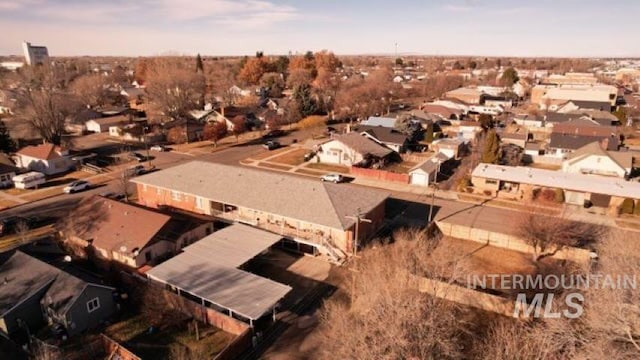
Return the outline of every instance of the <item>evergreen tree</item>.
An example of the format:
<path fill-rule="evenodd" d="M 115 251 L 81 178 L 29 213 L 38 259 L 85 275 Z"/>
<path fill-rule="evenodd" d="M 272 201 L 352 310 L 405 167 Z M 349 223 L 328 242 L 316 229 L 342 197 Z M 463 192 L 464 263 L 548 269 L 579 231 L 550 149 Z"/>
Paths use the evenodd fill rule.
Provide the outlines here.
<path fill-rule="evenodd" d="M 196 59 L 196 72 L 203 73 L 204 73 L 204 68 L 202 59 L 200 54 L 198 52 Z"/>
<path fill-rule="evenodd" d="M 484 146 L 484 150 L 482 156 L 482 163 L 486 163 L 495 164 L 499 161 L 499 139 L 495 129 L 491 129 L 487 134 L 485 140 Z"/>
<path fill-rule="evenodd" d="M 299 84 L 294 90 L 294 99 L 297 105 L 301 115 L 304 117 L 317 113 L 318 109 L 316 101 L 313 98 L 311 92 L 311 86 L 308 84 Z"/>
<path fill-rule="evenodd" d="M 517 81 L 518 83 L 519 77 L 517 71 L 512 67 L 508 67 L 510 68 L 505 69 L 502 75 L 501 80 L 503 85 L 509 87 L 513 86 Z"/>
<path fill-rule="evenodd" d="M 0 119 L 0 152 L 11 153 L 16 151 L 16 145 L 15 141 L 11 138 L 5 123 Z"/>

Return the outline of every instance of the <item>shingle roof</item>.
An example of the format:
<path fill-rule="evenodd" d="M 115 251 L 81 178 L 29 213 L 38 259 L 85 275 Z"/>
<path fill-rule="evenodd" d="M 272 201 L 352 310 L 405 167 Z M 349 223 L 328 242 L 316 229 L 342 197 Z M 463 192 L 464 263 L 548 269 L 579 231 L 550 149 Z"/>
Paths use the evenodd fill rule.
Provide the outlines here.
<path fill-rule="evenodd" d="M 49 143 L 39 145 L 35 146 L 28 146 L 19 150 L 16 154 L 27 156 L 38 159 L 45 160 L 51 160 L 60 157 L 61 148 L 57 146 Z"/>
<path fill-rule="evenodd" d="M 585 109 L 603 110 L 607 110 L 607 111 L 611 109 L 611 105 L 609 102 L 597 101 L 587 101 L 575 100 L 571 100 L 572 103 L 580 108 Z"/>
<path fill-rule="evenodd" d="M 66 272 L 17 250 L 0 268 L 0 310 L 0 317 L 16 305 L 24 301 L 44 287 L 48 286 L 43 299 L 47 306 L 59 313 L 65 313 L 79 295 L 89 283 Z"/>
<path fill-rule="evenodd" d="M 144 208 L 95 195 L 82 201 L 74 211 L 77 215 L 89 212 L 97 214 L 95 218 L 90 220 L 92 224 L 88 227 L 84 224 L 78 224 L 85 229 L 77 236 L 85 240 L 92 240 L 93 246 L 111 251 L 117 251 L 129 253 L 137 249 L 141 249 L 153 240 L 163 227 L 169 223 L 171 217 L 167 215 L 158 213 Z M 78 215 L 82 220 L 87 216 Z"/>
<path fill-rule="evenodd" d="M 389 194 L 378 191 L 345 184 L 324 183 L 318 180 L 247 168 L 200 161 L 193 161 L 188 163 L 134 178 L 132 182 L 178 191 L 229 204 L 281 215 L 295 219 L 329 227 L 347 230 L 354 224 L 353 220 L 345 217 L 356 212 L 358 208 L 367 212 L 386 200 Z"/>
<path fill-rule="evenodd" d="M 571 134 L 553 133 L 550 136 L 549 148 L 555 148 L 575 150 L 593 142 L 598 142 L 607 140 L 607 150 L 611 150 L 614 151 L 618 149 L 619 141 L 618 137 L 595 136 L 575 135 Z"/>
<path fill-rule="evenodd" d="M 381 142 L 388 143 L 398 144 L 403 145 L 407 140 L 407 136 L 396 130 L 392 128 L 385 127 L 379 126 L 359 126 L 358 129 L 359 132 L 365 132 L 367 133 Z"/>
<path fill-rule="evenodd" d="M 629 169 L 632 167 L 632 163 L 633 157 L 631 152 L 609 151 L 605 151 L 601 146 L 599 142 L 593 142 L 584 146 L 569 154 L 566 159 L 571 162 L 575 159 L 586 157 L 592 155 L 608 157 L 613 161 L 619 165 L 623 169 Z"/>
<path fill-rule="evenodd" d="M 392 150 L 379 144 L 372 140 L 360 134 L 361 133 L 352 132 L 346 134 L 334 137 L 331 141 L 338 141 L 357 152 L 363 155 L 367 155 L 367 154 L 382 158 L 387 156 L 393 152 Z"/>

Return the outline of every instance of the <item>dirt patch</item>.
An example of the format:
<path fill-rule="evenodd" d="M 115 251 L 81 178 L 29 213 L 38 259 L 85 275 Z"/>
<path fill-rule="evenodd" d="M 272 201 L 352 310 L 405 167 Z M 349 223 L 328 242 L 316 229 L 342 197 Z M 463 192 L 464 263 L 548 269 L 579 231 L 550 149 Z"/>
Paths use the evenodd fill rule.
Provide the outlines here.
<path fill-rule="evenodd" d="M 349 167 L 338 165 L 319 163 L 310 163 L 305 166 L 307 168 L 319 170 L 329 172 L 334 172 L 348 174 L 349 172 Z"/>
<path fill-rule="evenodd" d="M 417 163 L 415 162 L 404 161 L 402 162 L 393 164 L 384 168 L 383 170 L 391 172 L 398 173 L 408 174 L 411 169 L 417 165 Z"/>

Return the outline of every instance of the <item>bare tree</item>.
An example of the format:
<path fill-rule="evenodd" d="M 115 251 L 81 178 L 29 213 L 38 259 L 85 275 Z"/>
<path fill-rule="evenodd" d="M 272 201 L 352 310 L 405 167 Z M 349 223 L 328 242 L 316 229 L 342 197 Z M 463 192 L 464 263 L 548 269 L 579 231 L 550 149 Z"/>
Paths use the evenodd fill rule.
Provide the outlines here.
<path fill-rule="evenodd" d="M 393 359 L 462 358 L 462 337 L 465 325 L 459 320 L 464 311 L 450 302 L 423 294 L 418 293 L 414 276 L 422 276 L 454 279 L 457 265 L 441 261 L 442 257 L 432 257 L 433 250 L 438 242 L 419 231 L 411 231 L 396 236 L 396 243 L 367 248 L 361 254 L 355 275 L 355 285 L 347 293 L 352 299 L 352 306 L 336 297 L 326 302 L 321 314 L 320 333 L 323 341 L 319 348 L 319 357 L 327 359 L 341 358 L 348 359 Z"/>
<path fill-rule="evenodd" d="M 202 74 L 196 72 L 185 64 L 180 63 L 171 59 L 157 59 L 148 65 L 146 85 L 146 91 L 149 97 L 151 108 L 160 118 L 179 119 L 186 118 L 191 110 L 199 109 L 203 106 L 205 87 L 205 80 Z"/>
<path fill-rule="evenodd" d="M 518 235 L 533 247 L 534 251 L 534 261 L 538 263 L 541 259 L 552 256 L 562 249 L 569 246 L 583 246 L 594 243 L 605 235 L 606 230 L 603 226 L 587 223 L 569 220 L 562 216 L 551 217 L 532 213 L 525 213 L 521 218 L 517 224 Z"/>
<path fill-rule="evenodd" d="M 104 76 L 97 74 L 87 74 L 77 78 L 72 82 L 70 87 L 72 91 L 83 105 L 90 108 L 106 105 L 109 101 L 109 94 L 110 96 L 109 86 Z"/>
<path fill-rule="evenodd" d="M 227 126 L 224 122 L 218 121 L 214 121 L 214 122 L 206 124 L 203 131 L 203 137 L 205 140 L 209 140 L 214 142 L 214 146 L 217 146 L 218 141 L 225 137 L 227 133 Z"/>
<path fill-rule="evenodd" d="M 72 93 L 68 92 L 67 85 L 69 79 L 66 70 L 46 65 L 37 67 L 27 67 L 19 72 L 19 78 L 20 84 L 16 92 L 17 104 L 16 113 L 27 121 L 36 132 L 46 141 L 57 145 L 61 144 L 62 138 L 65 131 L 65 121 L 80 108 L 80 104 Z"/>

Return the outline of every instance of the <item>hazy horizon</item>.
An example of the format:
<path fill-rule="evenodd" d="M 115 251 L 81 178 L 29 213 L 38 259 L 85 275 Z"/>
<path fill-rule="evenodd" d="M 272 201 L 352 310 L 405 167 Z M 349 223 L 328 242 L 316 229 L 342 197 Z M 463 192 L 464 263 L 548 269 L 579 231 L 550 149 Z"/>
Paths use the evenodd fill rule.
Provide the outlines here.
<path fill-rule="evenodd" d="M 47 46 L 51 56 L 147 56 L 173 54 L 185 55 L 226 56 L 253 55 L 258 49 L 268 55 L 294 53 L 327 49 L 339 55 L 394 55 L 396 42 L 398 54 L 408 56 L 553 57 L 588 57 L 592 58 L 639 57 L 640 51 L 634 38 L 640 31 L 637 15 L 640 11 L 640 3 L 629 0 L 613 0 L 606 3 L 594 0 L 540 0 L 535 2 L 498 0 L 435 0 L 424 3 L 416 0 L 403 0 L 390 3 L 382 1 L 304 2 L 289 0 L 214 0 L 203 2 L 192 0 L 141 1 L 134 3 L 122 0 L 114 0 L 107 3 L 95 0 L 0 0 L 0 55 L 22 55 L 21 43 L 24 39 L 35 45 Z"/>

